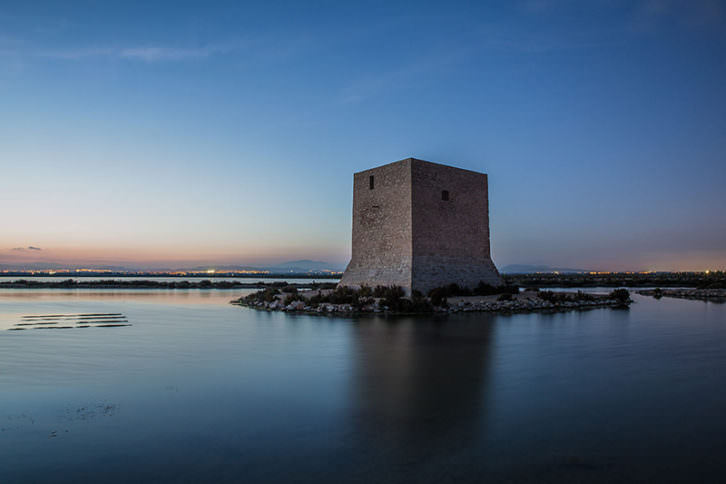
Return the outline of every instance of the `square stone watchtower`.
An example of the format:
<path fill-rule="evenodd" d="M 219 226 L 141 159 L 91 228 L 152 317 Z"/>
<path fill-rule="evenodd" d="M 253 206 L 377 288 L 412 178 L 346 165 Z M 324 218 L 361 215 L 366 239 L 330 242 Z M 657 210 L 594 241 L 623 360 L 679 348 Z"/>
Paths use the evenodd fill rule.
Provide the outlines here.
<path fill-rule="evenodd" d="M 352 257 L 339 285 L 354 287 L 384 285 L 400 285 L 409 293 L 415 289 L 425 294 L 433 288 L 452 283 L 465 287 L 474 287 L 481 281 L 493 285 L 503 284 L 500 276 L 490 257 L 487 174 L 480 173 L 411 158 L 403 160 L 354 174 Z"/>

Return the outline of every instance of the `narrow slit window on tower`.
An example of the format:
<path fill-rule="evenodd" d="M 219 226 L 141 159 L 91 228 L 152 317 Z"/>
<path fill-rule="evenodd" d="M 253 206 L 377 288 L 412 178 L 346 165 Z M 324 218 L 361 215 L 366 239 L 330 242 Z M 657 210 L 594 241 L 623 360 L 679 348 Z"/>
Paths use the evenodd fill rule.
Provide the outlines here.
<path fill-rule="evenodd" d="M 372 175 L 370 176 L 369 177 L 369 187 L 371 190 L 374 189 L 374 176 Z"/>
<path fill-rule="evenodd" d="M 445 190 L 444 189 L 441 193 L 441 199 L 444 201 L 449 201 L 449 191 Z"/>

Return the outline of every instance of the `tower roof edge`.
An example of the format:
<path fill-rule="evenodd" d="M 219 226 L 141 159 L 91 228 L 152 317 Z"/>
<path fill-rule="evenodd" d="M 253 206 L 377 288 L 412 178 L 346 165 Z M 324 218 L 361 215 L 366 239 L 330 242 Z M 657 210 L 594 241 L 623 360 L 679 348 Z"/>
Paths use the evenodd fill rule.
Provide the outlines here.
<path fill-rule="evenodd" d="M 433 162 L 412 157 L 409 157 L 404 159 L 377 166 L 356 172 L 353 174 L 359 174 L 374 170 L 391 165 L 409 163 L 411 166 L 416 165 L 422 166 L 428 165 L 467 172 L 486 176 L 487 174 L 483 172 L 461 168 L 446 164 Z"/>

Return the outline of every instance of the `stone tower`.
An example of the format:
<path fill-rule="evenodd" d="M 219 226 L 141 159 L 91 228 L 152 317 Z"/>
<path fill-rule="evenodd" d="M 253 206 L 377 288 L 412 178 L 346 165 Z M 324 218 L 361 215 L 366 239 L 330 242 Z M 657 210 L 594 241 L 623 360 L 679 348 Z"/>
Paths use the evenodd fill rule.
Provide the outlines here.
<path fill-rule="evenodd" d="M 493 285 L 502 285 L 500 276 L 490 257 L 487 174 L 480 173 L 412 158 L 402 160 L 354 174 L 352 257 L 339 285 L 354 287 L 384 285 L 400 285 L 409 293 L 415 289 L 425 294 L 433 288 L 453 283 L 466 287 L 474 287 L 481 281 Z"/>

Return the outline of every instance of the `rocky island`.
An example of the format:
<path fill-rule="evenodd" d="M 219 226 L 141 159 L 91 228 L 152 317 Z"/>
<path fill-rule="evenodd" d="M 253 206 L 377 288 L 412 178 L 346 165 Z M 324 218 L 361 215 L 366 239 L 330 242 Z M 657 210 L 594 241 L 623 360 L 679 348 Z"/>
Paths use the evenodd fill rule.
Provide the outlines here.
<path fill-rule="evenodd" d="M 657 288 L 655 289 L 638 291 L 638 295 L 651 296 L 657 299 L 664 297 L 678 298 L 696 300 L 726 303 L 726 289 L 718 288 L 688 288 L 666 289 Z"/>
<path fill-rule="evenodd" d="M 627 308 L 632 301 L 627 290 L 617 289 L 607 294 L 593 294 L 581 292 L 556 292 L 531 289 L 520 292 L 518 288 L 509 286 L 495 288 L 481 284 L 472 291 L 453 284 L 432 290 L 427 297 L 417 292 L 408 297 L 400 286 L 362 287 L 358 289 L 339 287 L 332 289 L 298 290 L 295 285 L 281 288 L 266 288 L 230 302 L 234 304 L 260 310 L 320 314 L 343 313 L 347 314 L 364 313 L 412 314 L 419 313 L 488 312 L 516 313 L 529 312 L 550 312 L 602 308 Z"/>

